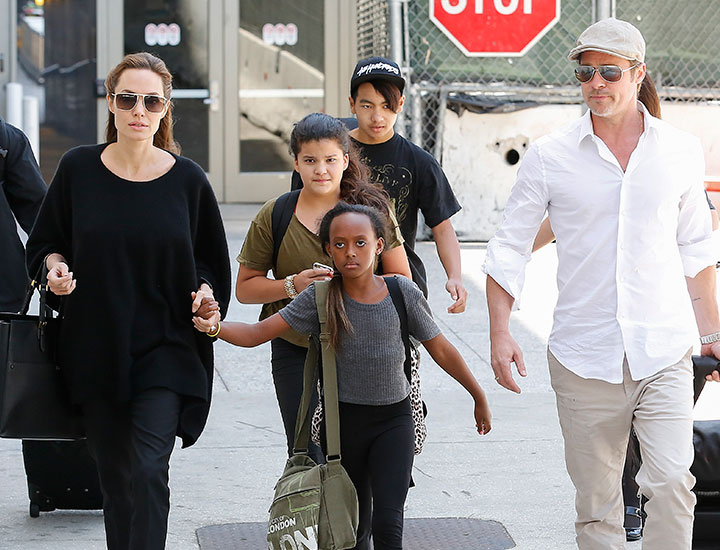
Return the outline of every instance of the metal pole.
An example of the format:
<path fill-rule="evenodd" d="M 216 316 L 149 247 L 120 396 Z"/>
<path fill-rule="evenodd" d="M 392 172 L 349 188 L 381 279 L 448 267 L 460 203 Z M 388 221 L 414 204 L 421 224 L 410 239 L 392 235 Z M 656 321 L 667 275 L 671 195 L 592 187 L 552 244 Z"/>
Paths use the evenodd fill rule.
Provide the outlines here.
<path fill-rule="evenodd" d="M 23 107 L 22 103 L 23 99 L 23 88 L 21 84 L 14 82 L 9 82 L 6 86 L 6 122 L 20 129 L 23 129 L 23 121 L 22 117 L 23 111 Z"/>
<path fill-rule="evenodd" d="M 615 17 L 615 0 L 596 0 L 596 10 L 595 10 L 598 21 L 611 17 Z"/>
<path fill-rule="evenodd" d="M 39 164 L 40 160 L 39 135 L 39 108 L 38 99 L 33 96 L 25 96 L 23 99 L 23 130 L 27 137 L 31 145 L 37 163 Z"/>
<path fill-rule="evenodd" d="M 390 48 L 391 59 L 397 63 L 399 67 L 403 67 L 403 25 L 402 0 L 388 0 L 389 16 Z M 396 122 L 395 129 L 400 134 L 405 135 L 405 118 L 401 112 Z"/>

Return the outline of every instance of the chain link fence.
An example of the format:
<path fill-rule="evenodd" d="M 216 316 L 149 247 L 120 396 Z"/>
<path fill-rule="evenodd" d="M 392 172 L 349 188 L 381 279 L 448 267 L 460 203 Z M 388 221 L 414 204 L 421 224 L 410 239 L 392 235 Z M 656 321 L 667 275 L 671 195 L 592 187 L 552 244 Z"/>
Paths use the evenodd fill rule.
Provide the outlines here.
<path fill-rule="evenodd" d="M 441 145 L 440 140 L 448 101 L 465 94 L 497 102 L 580 103 L 582 99 L 567 55 L 579 34 L 595 20 L 595 0 L 561 0 L 561 19 L 522 57 L 466 57 L 429 18 L 429 0 L 404 0 L 404 70 L 409 81 L 405 111 L 405 134 L 439 158 Z M 714 30 L 720 27 L 720 10 L 715 0 L 695 0 L 688 2 L 673 0 L 615 0 L 615 16 L 634 23 L 647 40 L 647 67 L 656 84 L 661 99 L 675 101 L 720 100 L 720 90 L 715 89 L 720 73 L 720 40 L 715 39 Z M 390 43 L 387 0 L 357 0 L 358 18 L 358 56 L 389 55 Z"/>
<path fill-rule="evenodd" d="M 358 59 L 374 56 L 389 57 L 390 53 L 389 10 L 387 0 L 357 0 L 357 37 Z"/>
<path fill-rule="evenodd" d="M 720 23 L 720 4 L 715 0 L 697 0 L 681 2 L 674 0 L 616 0 L 616 16 L 633 24 L 642 32 L 647 44 L 646 64 L 662 99 L 674 101 L 697 101 L 720 98 L 720 90 L 716 89 L 720 73 L 720 41 L 716 36 Z"/>

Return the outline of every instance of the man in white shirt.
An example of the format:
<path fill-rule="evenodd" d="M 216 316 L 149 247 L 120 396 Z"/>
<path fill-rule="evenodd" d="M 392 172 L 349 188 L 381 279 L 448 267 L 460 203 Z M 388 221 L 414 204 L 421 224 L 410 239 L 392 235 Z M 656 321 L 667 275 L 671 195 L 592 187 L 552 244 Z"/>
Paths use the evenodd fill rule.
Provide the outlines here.
<path fill-rule="evenodd" d="M 690 353 L 700 331 L 702 354 L 720 357 L 720 323 L 715 295 L 715 263 L 718 257 L 704 190 L 704 160 L 699 140 L 651 116 L 637 98 L 645 73 L 645 42 L 637 28 L 611 17 L 592 25 L 581 34 L 569 58 L 578 62 L 576 73 L 588 111 L 581 119 L 535 142 L 527 151 L 506 207 L 502 226 L 488 245 L 486 264 L 492 366 L 499 384 L 514 392 L 521 392 L 510 371 L 513 362 L 523 377 L 527 375 L 521 351 L 508 329 L 510 311 L 521 292 L 534 238 L 546 211 L 557 240 L 559 292 L 547 354 L 565 446 L 566 466 L 576 489 L 576 538 L 580 550 L 624 549 L 623 511 L 620 482 L 629 434 L 633 426 L 640 442 L 643 464 L 636 481 L 647 499 L 644 549 L 690 550 L 694 507 L 692 465 L 692 370 Z"/>

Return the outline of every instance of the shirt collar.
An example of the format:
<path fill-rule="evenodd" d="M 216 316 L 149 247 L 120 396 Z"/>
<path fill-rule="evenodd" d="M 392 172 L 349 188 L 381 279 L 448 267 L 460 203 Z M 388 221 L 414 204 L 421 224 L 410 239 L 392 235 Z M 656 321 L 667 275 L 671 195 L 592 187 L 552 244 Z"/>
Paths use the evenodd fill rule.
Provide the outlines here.
<path fill-rule="evenodd" d="M 659 130 L 659 120 L 651 115 L 643 103 L 637 100 L 638 110 L 643 113 L 644 123 L 644 129 L 643 134 L 647 133 L 651 130 L 657 134 Z M 591 113 L 589 109 L 587 109 L 580 121 L 578 140 L 578 145 L 589 136 L 593 136 L 594 134 L 591 117 Z"/>

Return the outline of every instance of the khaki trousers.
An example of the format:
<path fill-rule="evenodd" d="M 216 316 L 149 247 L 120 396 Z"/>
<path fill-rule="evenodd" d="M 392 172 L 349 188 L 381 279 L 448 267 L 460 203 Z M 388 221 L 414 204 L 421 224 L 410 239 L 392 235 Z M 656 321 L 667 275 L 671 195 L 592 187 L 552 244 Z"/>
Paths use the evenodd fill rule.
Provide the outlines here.
<path fill-rule="evenodd" d="M 623 365 L 624 379 L 622 385 L 579 377 L 566 368 L 548 351 L 551 382 L 556 394 L 558 414 L 564 439 L 567 470 L 576 489 L 576 541 L 580 550 L 620 550 L 625 548 L 624 517 L 621 483 L 624 461 L 631 427 L 635 428 L 639 440 L 643 464 L 636 478 L 641 493 L 649 499 L 645 507 L 647 516 L 642 545 L 643 550 L 691 550 L 691 543 L 695 497 L 691 490 L 695 481 L 689 470 L 694 458 L 692 439 L 692 365 L 689 351 L 681 361 L 639 381 L 632 381 L 626 360 Z"/>

